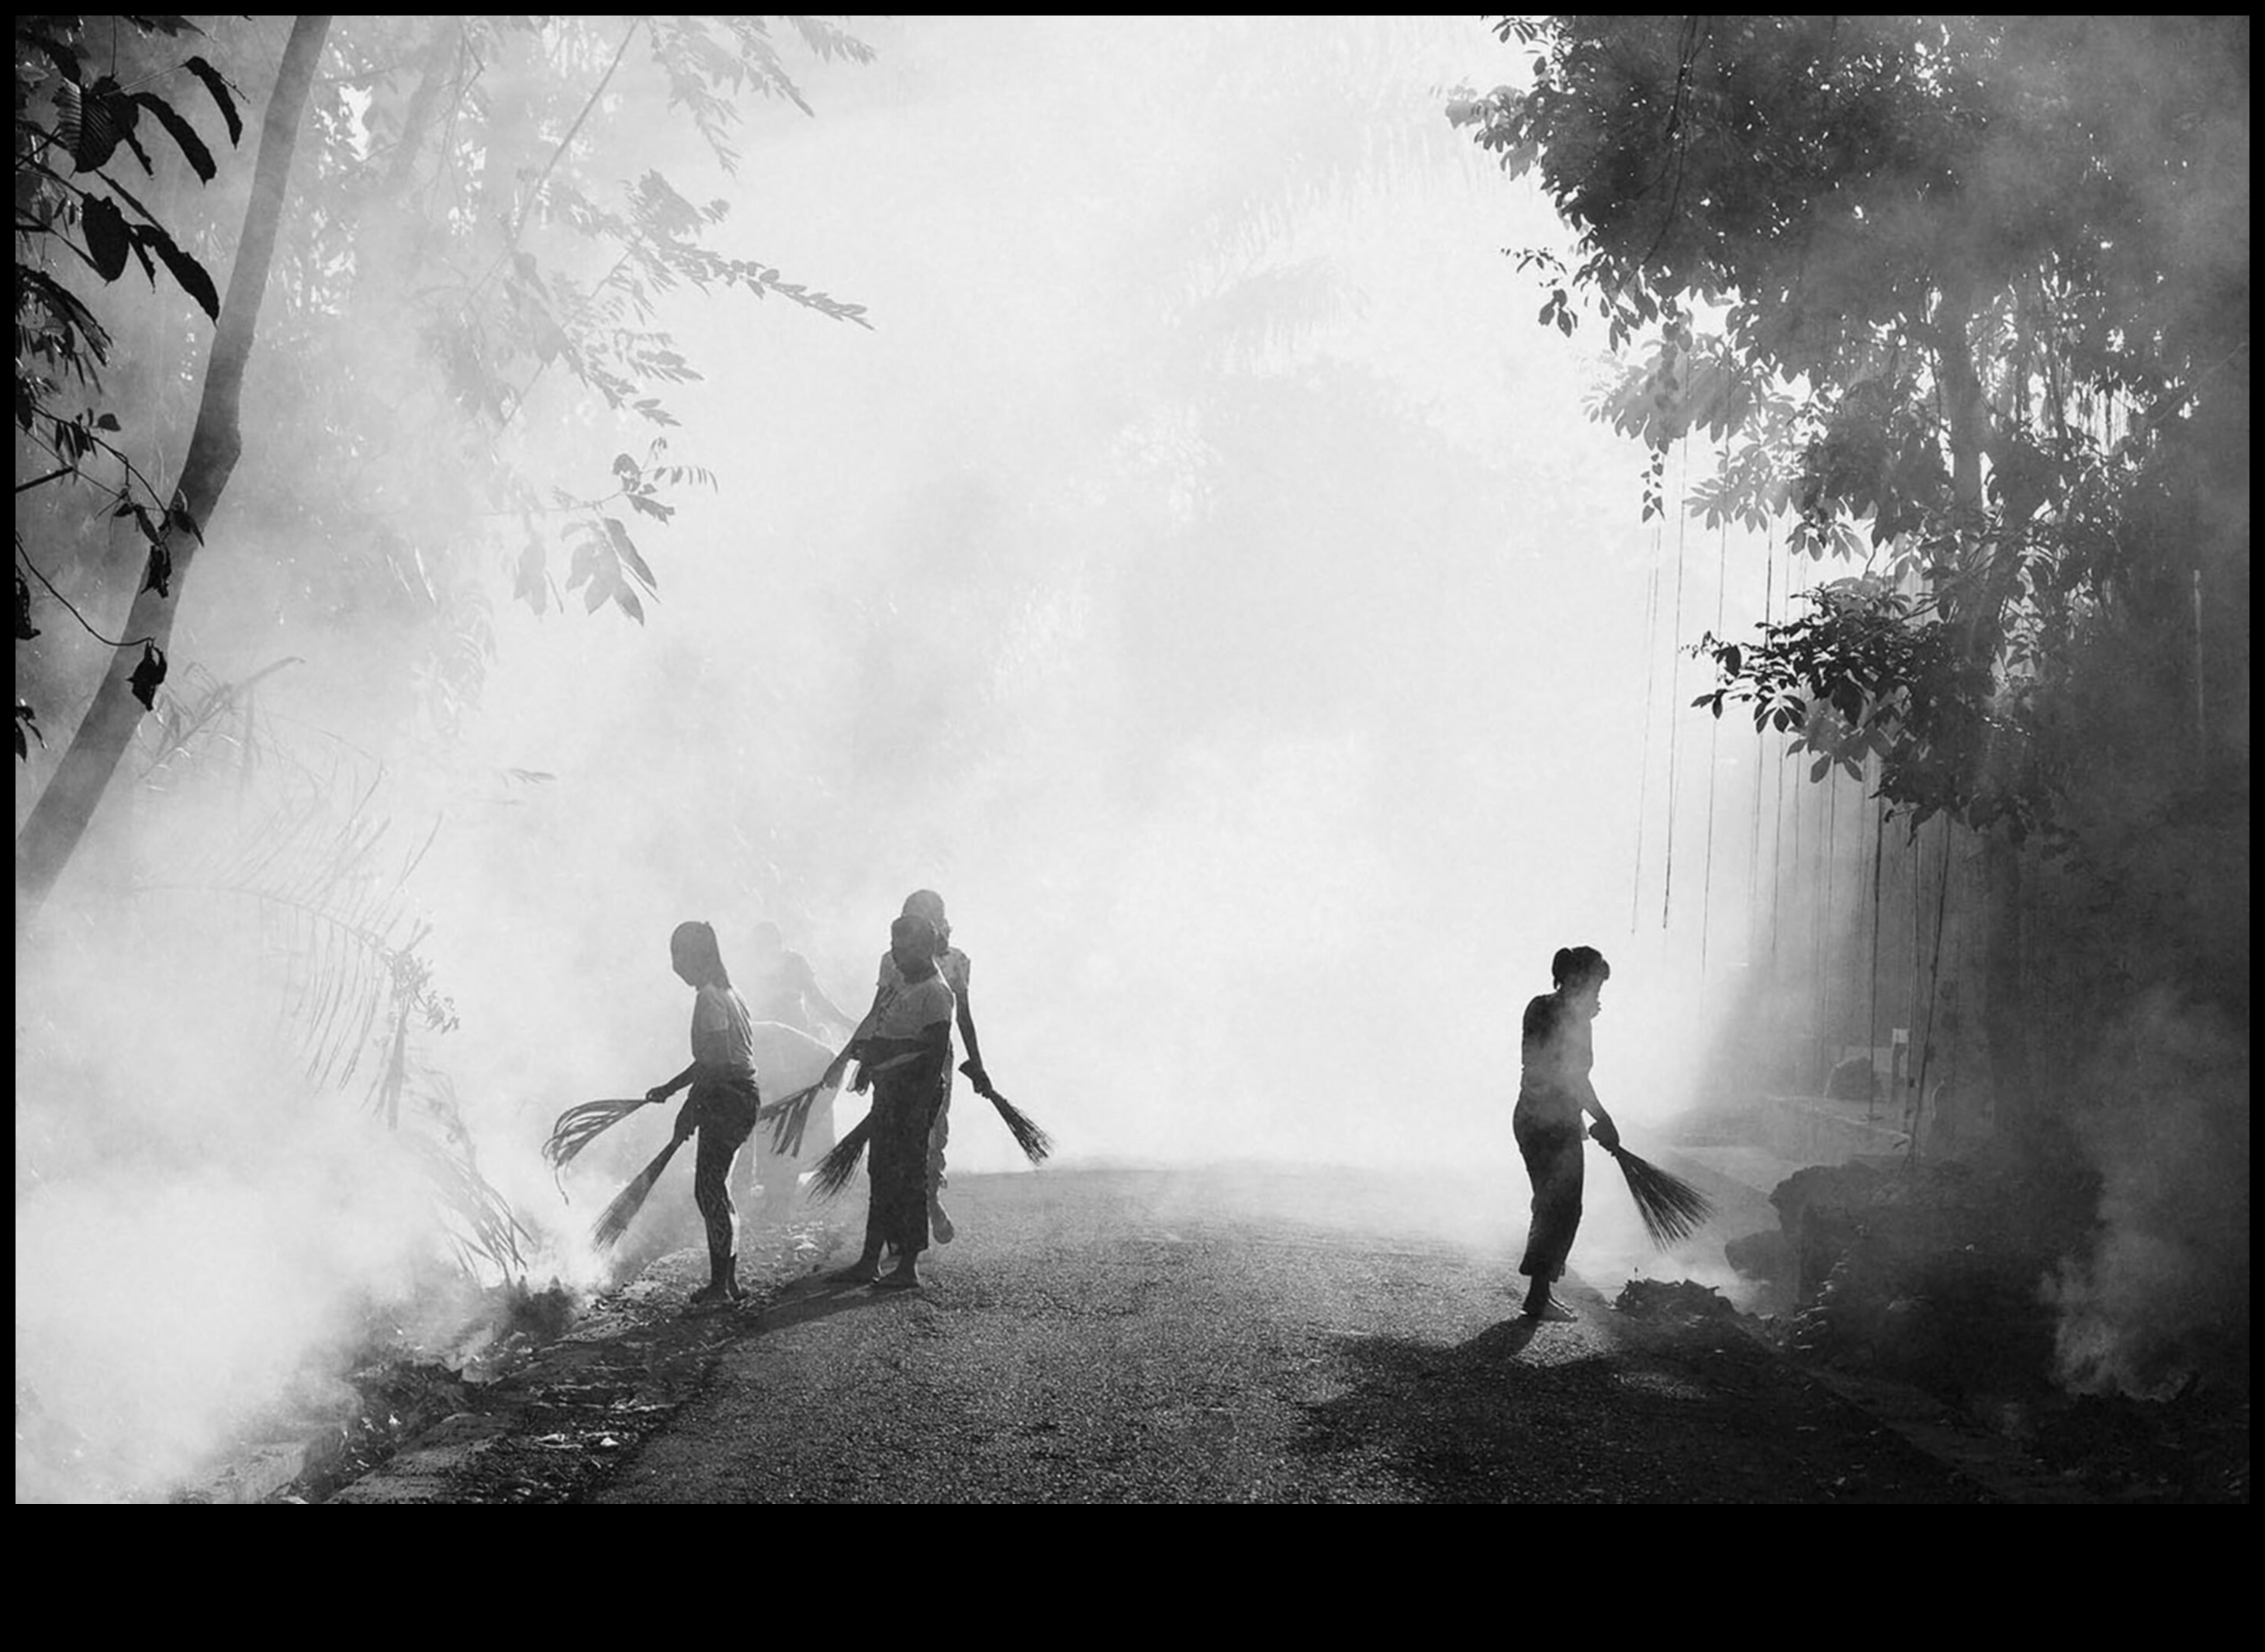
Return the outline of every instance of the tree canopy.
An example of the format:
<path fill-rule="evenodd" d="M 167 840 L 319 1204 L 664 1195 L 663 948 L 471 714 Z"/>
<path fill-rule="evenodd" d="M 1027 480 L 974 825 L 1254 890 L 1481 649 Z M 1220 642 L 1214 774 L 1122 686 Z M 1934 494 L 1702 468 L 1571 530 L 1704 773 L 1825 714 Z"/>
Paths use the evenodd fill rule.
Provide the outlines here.
<path fill-rule="evenodd" d="M 2079 752 L 2057 739 L 2052 696 L 2074 695 L 2081 654 L 2145 635 L 2166 700 L 2230 705 L 2247 659 L 2172 647 L 2199 576 L 2211 601 L 2246 605 L 2247 343 L 2247 18 L 1582 18 L 1503 20 L 1501 38 L 1532 53 L 1526 84 L 1458 98 L 1448 111 L 1514 175 L 1533 172 L 1579 237 L 1577 266 L 1527 253 L 1549 286 L 1541 319 L 1569 331 L 1590 310 L 1635 355 L 1604 409 L 1655 455 L 1694 430 L 1726 442 L 1722 476 L 1695 496 L 1700 508 L 1757 522 L 1786 512 L 1796 549 L 1866 557 L 1868 576 L 1836 582 L 1810 615 L 1744 646 L 1708 639 L 1728 696 L 1854 773 L 1877 758 L 1883 795 L 1921 819 L 1939 810 L 2020 833 L 2060 822 Z"/>

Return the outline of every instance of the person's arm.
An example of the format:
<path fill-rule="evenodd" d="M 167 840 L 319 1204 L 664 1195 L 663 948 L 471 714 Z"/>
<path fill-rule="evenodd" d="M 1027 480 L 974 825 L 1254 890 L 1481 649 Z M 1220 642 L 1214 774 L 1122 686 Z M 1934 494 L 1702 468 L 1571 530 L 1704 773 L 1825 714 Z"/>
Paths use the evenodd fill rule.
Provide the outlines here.
<path fill-rule="evenodd" d="M 648 1091 L 645 1098 L 647 1104 L 658 1104 L 665 1102 L 679 1089 L 689 1085 L 701 1073 L 702 1063 L 696 1059 L 683 1070 L 665 1083 Z M 691 1102 L 688 1098 L 674 1124 L 674 1137 L 680 1140 L 691 1134 L 696 1124 Z"/>
<path fill-rule="evenodd" d="M 828 1088 L 837 1088 L 851 1059 L 863 1059 L 858 1050 L 861 1040 L 869 1040 L 871 1027 L 882 1007 L 887 990 L 885 986 L 877 986 L 873 1001 L 863 1018 L 856 1023 L 848 1038 L 827 1069 L 820 1081 Z"/>
<path fill-rule="evenodd" d="M 804 955 L 792 954 L 796 971 L 799 978 L 798 989 L 807 1003 L 815 1007 L 830 1024 L 847 1028 L 859 1024 L 828 997 L 817 979 L 813 968 Z"/>
<path fill-rule="evenodd" d="M 962 1066 L 978 1094 L 988 1096 L 992 1088 L 980 1055 L 976 1030 L 967 992 L 962 991 L 957 1007 L 958 1027 L 968 1057 Z"/>
<path fill-rule="evenodd" d="M 1593 1116 L 1597 1122 L 1590 1130 L 1591 1136 L 1609 1151 L 1618 1149 L 1620 1138 L 1616 1124 L 1584 1077 L 1581 1084 L 1586 1098 L 1583 1103 L 1584 1110 Z"/>
<path fill-rule="evenodd" d="M 656 1104 L 664 1102 L 678 1090 L 688 1086 L 699 1075 L 702 1064 L 696 1059 L 687 1067 L 663 1084 L 653 1088 L 646 1093 L 645 1100 L 648 1104 Z"/>
<path fill-rule="evenodd" d="M 868 1037 L 854 1046 L 867 1072 L 878 1073 L 889 1069 L 901 1075 L 910 1073 L 917 1066 L 922 1070 L 917 1076 L 940 1076 L 950 1051 L 951 1026 L 949 1019 L 940 1019 L 923 1027 L 917 1036 L 902 1037 Z"/>

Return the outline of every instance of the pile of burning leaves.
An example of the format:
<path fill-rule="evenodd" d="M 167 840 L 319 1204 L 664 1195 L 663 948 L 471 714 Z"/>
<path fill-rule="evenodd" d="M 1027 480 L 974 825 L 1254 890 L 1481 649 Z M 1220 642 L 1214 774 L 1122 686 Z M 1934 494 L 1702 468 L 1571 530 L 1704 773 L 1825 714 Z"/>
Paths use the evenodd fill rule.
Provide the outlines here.
<path fill-rule="evenodd" d="M 2028 1401 L 2050 1390 L 2053 1317 L 2036 1290 L 2062 1236 L 2047 1219 L 2021 1219 L 2022 1204 L 1995 1179 L 1959 1163 L 1890 1169 L 1857 1164 L 1799 1172 L 1772 1195 L 1797 1259 L 1801 1306 L 1789 1321 L 1788 1341 L 1795 1350 L 1835 1365 L 1906 1380 L 1955 1405 L 1978 1395 Z"/>
<path fill-rule="evenodd" d="M 464 1294 L 452 1292 L 446 1306 L 423 1325 L 405 1324 L 382 1314 L 368 1323 L 342 1378 L 335 1363 L 311 1365 L 246 1424 L 216 1474 L 173 1493 L 175 1502 L 280 1501 L 317 1503 L 393 1455 L 404 1442 L 446 1417 L 480 1408 L 480 1394 L 563 1335 L 577 1319 L 577 1301 L 561 1284 L 535 1289 L 516 1281 Z"/>
<path fill-rule="evenodd" d="M 2195 1381 L 2167 1401 L 2152 1401 L 2121 1396 L 2087 1395 L 2050 1403 L 2036 1412 L 2021 1441 L 2043 1463 L 2098 1494 L 2116 1500 L 2245 1503 L 2249 1501 L 2249 1405 L 2247 1395 Z"/>
<path fill-rule="evenodd" d="M 2066 1394 L 2054 1380 L 2054 1309 L 2038 1286 L 2081 1241 L 2096 1193 L 2080 1182 L 2040 1187 L 1964 1163 L 1889 1168 L 1857 1164 L 1801 1171 L 1773 1194 L 1799 1268 L 1802 1305 L 1783 1327 L 1795 1352 L 1837 1368 L 1907 1382 L 2022 1447 L 2048 1467 L 2102 1496 L 2135 1500 L 2247 1502 L 2249 1480 L 2247 1383 L 2192 1383 L 2170 1401 Z"/>
<path fill-rule="evenodd" d="M 1715 1289 L 1687 1279 L 1671 1282 L 1632 1277 L 1613 1301 L 1616 1311 L 1652 1323 L 1690 1326 L 1721 1317 L 1736 1315 L 1737 1308 Z"/>

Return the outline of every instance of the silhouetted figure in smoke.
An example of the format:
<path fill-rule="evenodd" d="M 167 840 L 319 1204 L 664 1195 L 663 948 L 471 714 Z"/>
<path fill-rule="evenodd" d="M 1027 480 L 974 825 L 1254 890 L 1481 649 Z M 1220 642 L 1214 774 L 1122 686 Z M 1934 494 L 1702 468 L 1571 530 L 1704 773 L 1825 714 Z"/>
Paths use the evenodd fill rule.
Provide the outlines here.
<path fill-rule="evenodd" d="M 970 958 L 950 944 L 950 929 L 942 897 L 933 891 L 921 890 L 906 898 L 902 914 L 926 920 L 936 932 L 936 965 L 955 998 L 957 1026 L 967 1052 L 966 1070 L 977 1094 L 989 1095 L 992 1085 L 982 1061 L 969 998 Z M 945 1151 L 948 1141 L 952 1068 L 947 1058 L 943 1092 L 931 1131 L 927 1156 L 927 1197 L 929 1226 L 937 1243 L 950 1243 L 956 1231 L 940 1197 L 948 1182 L 945 1173 Z M 883 954 L 878 972 L 875 1009 L 903 983 L 892 953 Z"/>
<path fill-rule="evenodd" d="M 1581 1218 L 1584 1175 L 1582 1113 L 1594 1115 L 1596 1138 L 1608 1148 L 1618 1145 L 1618 1130 L 1596 1095 L 1589 1077 L 1593 1059 L 1591 1030 L 1611 967 L 1596 949 L 1581 947 L 1557 950 L 1552 962 L 1553 993 L 1533 999 L 1526 1008 L 1522 1024 L 1521 1081 L 1513 1117 L 1513 1131 L 1533 1186 L 1532 1219 L 1521 1270 L 1531 1281 L 1523 1312 L 1536 1319 L 1570 1320 L 1574 1315 L 1553 1297 L 1550 1285 L 1562 1275 Z"/>
<path fill-rule="evenodd" d="M 938 968 L 936 932 L 928 919 L 907 915 L 893 921 L 890 948 L 898 983 L 878 993 L 874 1008 L 830 1071 L 834 1078 L 851 1058 L 861 1062 L 860 1088 L 870 1080 L 874 1095 L 870 1146 L 870 1198 L 864 1245 L 859 1261 L 837 1277 L 889 1288 L 918 1288 L 917 1257 L 929 1241 L 926 1168 L 929 1135 L 948 1081 L 955 1001 Z M 884 1277 L 878 1270 L 885 1246 L 896 1251 L 896 1267 Z"/>
<path fill-rule="evenodd" d="M 751 933 L 752 957 L 742 972 L 746 984 L 746 997 L 754 1020 L 780 1023 L 804 1033 L 817 1034 L 821 1022 L 845 1030 L 853 1025 L 852 1018 L 836 1006 L 822 989 L 806 957 L 786 947 L 780 928 L 774 921 L 758 921 Z"/>
<path fill-rule="evenodd" d="M 736 1219 L 727 1183 L 732 1161 L 753 1131 L 761 1101 L 752 1050 L 751 1017 L 722 962 L 714 929 L 703 921 L 680 923 L 670 939 L 674 972 L 696 991 L 690 1034 L 692 1063 L 678 1075 L 646 1093 L 647 1103 L 659 1103 L 688 1084 L 691 1089 L 674 1124 L 678 1140 L 698 1131 L 694 1195 L 705 1228 L 711 1270 L 710 1282 L 691 1298 L 694 1306 L 707 1306 L 739 1299 L 741 1293 L 736 1277 Z"/>

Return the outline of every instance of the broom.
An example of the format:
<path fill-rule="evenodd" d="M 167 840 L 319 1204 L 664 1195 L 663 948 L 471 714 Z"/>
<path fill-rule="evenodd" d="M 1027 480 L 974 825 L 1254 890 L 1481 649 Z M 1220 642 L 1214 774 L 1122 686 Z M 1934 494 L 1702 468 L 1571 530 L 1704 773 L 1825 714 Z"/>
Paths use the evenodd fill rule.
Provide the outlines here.
<path fill-rule="evenodd" d="M 844 1190 L 856 1175 L 871 1133 L 873 1114 L 870 1111 L 819 1160 L 811 1174 L 810 1191 L 819 1198 L 833 1198 Z M 920 1052 L 910 1052 L 862 1069 L 855 1088 L 863 1091 L 871 1079 L 894 1067 L 921 1059 Z"/>
<path fill-rule="evenodd" d="M 1689 1238 L 1713 1213 L 1712 1203 L 1697 1188 L 1615 1144 L 1605 1144 L 1593 1126 L 1590 1132 L 1617 1160 L 1646 1231 L 1656 1245 L 1664 1250 Z"/>
<path fill-rule="evenodd" d="M 597 1136 L 647 1103 L 645 1097 L 601 1099 L 570 1107 L 559 1115 L 542 1150 L 543 1158 L 553 1167 L 554 1179 Z"/>
<path fill-rule="evenodd" d="M 1052 1152 L 1053 1145 L 1050 1137 L 1034 1120 L 1016 1108 L 1004 1096 L 987 1085 L 977 1085 L 978 1092 L 992 1103 L 1029 1161 L 1034 1165 L 1042 1163 Z M 971 1060 L 961 1064 L 961 1071 L 974 1079 L 974 1063 Z"/>
<path fill-rule="evenodd" d="M 623 1235 L 670 1161 L 688 1136 L 675 1137 L 610 1203 L 591 1229 L 592 1248 L 604 1252 Z"/>
<path fill-rule="evenodd" d="M 854 1178 L 870 1135 L 871 1117 L 870 1113 L 819 1160 L 812 1175 L 811 1190 L 819 1197 L 829 1198 L 839 1195 Z M 1053 1142 L 1041 1126 L 994 1090 L 987 1088 L 979 1092 L 994 1104 L 1018 1146 L 1033 1165 L 1040 1163 L 1052 1153 Z M 972 1062 L 962 1064 L 962 1072 L 969 1072 Z"/>
<path fill-rule="evenodd" d="M 819 1159 L 811 1175 L 810 1191 L 819 1198 L 832 1198 L 843 1191 L 856 1175 L 871 1133 L 872 1117 L 870 1112 Z"/>

